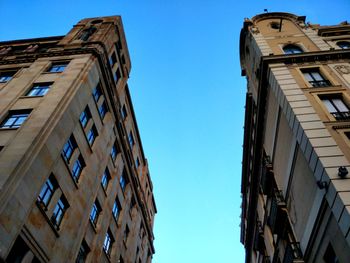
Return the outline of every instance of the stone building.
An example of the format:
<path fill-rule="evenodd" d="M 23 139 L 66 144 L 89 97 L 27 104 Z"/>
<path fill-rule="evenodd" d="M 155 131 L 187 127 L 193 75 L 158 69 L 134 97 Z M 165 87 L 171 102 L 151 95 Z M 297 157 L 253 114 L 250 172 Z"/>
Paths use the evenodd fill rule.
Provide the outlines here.
<path fill-rule="evenodd" d="M 246 251 L 246 262 L 326 262 L 350 262 L 350 178 L 349 174 L 350 146 L 350 25 L 346 22 L 333 26 L 322 26 L 305 22 L 305 17 L 286 13 L 264 13 L 244 21 L 240 39 L 240 53 L 242 73 L 247 79 L 243 156 L 241 239 Z"/>
<path fill-rule="evenodd" d="M 131 100 L 127 82 L 131 67 L 127 45 L 120 16 L 82 19 L 67 35 L 41 38 L 0 42 L 0 214 L 0 261 L 10 262 L 101 262 L 150 263 L 155 250 L 153 244 L 153 225 L 156 207 L 152 191 L 152 185 Z"/>

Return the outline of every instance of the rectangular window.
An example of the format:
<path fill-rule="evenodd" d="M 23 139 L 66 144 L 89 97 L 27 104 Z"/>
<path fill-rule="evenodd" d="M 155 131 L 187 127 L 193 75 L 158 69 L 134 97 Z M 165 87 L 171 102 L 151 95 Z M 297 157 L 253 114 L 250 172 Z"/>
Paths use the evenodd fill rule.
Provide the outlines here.
<path fill-rule="evenodd" d="M 51 221 L 55 228 L 56 228 L 58 231 L 60 226 L 64 215 L 69 206 L 67 201 L 65 197 L 62 194 L 56 205 L 54 209 L 53 214 L 51 218 Z"/>
<path fill-rule="evenodd" d="M 119 150 L 117 146 L 117 140 L 116 140 L 112 147 L 111 152 L 110 154 L 113 161 L 115 161 L 117 156 L 119 152 Z"/>
<path fill-rule="evenodd" d="M 90 251 L 90 249 L 85 240 L 83 240 L 80 247 L 79 252 L 76 259 L 75 263 L 83 263 L 85 262 L 88 255 Z"/>
<path fill-rule="evenodd" d="M 343 100 L 342 96 L 340 95 L 333 95 L 335 96 L 330 96 L 320 97 L 330 114 L 332 114 L 335 119 L 340 120 L 346 120 L 350 119 L 350 111 L 348 107 Z"/>
<path fill-rule="evenodd" d="M 110 173 L 107 167 L 104 172 L 102 177 L 101 184 L 104 190 L 107 191 L 108 184 L 111 178 Z"/>
<path fill-rule="evenodd" d="M 99 216 L 102 210 L 100 205 L 98 201 L 99 200 L 95 200 L 94 205 L 93 203 L 92 209 L 90 215 L 90 222 L 94 225 L 92 226 L 96 227 L 98 219 Z"/>
<path fill-rule="evenodd" d="M 38 84 L 34 84 L 33 86 L 26 95 L 26 96 L 30 97 L 39 96 L 44 96 L 49 90 L 52 84 L 53 83 L 40 83 Z"/>
<path fill-rule="evenodd" d="M 0 125 L 0 128 L 3 129 L 8 129 L 10 128 L 15 129 L 20 127 L 28 117 L 31 111 L 32 110 L 18 110 L 14 111 L 10 111 L 8 115 L 5 119 Z"/>
<path fill-rule="evenodd" d="M 114 51 L 109 60 L 109 62 L 111 67 L 113 68 L 113 67 L 117 62 L 116 53 L 115 55 Z"/>
<path fill-rule="evenodd" d="M 107 106 L 105 102 L 103 102 L 98 109 L 100 117 L 102 118 L 100 119 L 103 119 L 107 112 L 108 111 Z"/>
<path fill-rule="evenodd" d="M 96 128 L 94 124 L 88 132 L 86 136 L 90 146 L 92 146 L 95 140 L 98 135 L 97 129 Z"/>
<path fill-rule="evenodd" d="M 127 241 L 130 231 L 128 226 L 127 224 L 124 232 L 124 240 L 123 238 L 124 243 L 127 243 Z"/>
<path fill-rule="evenodd" d="M 126 105 L 124 104 L 121 109 L 121 113 L 123 120 L 125 120 L 128 114 L 127 113 Z"/>
<path fill-rule="evenodd" d="M 83 159 L 82 155 L 79 155 L 79 156 L 75 162 L 74 163 L 71 171 L 74 181 L 77 183 L 84 167 L 85 167 L 85 163 Z"/>
<path fill-rule="evenodd" d="M 16 71 L 3 71 L 1 72 L 0 73 L 0 83 L 5 83 L 10 81 L 16 73 Z"/>
<path fill-rule="evenodd" d="M 58 187 L 58 184 L 56 180 L 52 174 L 51 174 L 45 183 L 43 187 L 42 187 L 38 197 L 37 200 L 46 210 L 47 208 L 49 203 L 55 191 Z"/>
<path fill-rule="evenodd" d="M 329 80 L 325 79 L 321 73 L 320 72 L 319 68 L 313 68 L 309 69 L 303 69 L 301 70 L 306 80 L 314 87 L 326 87 L 331 86 L 331 82 L 330 84 Z"/>
<path fill-rule="evenodd" d="M 124 168 L 122 173 L 120 177 L 119 183 L 123 192 L 124 192 L 126 186 L 128 182 L 128 180 L 125 168 Z"/>
<path fill-rule="evenodd" d="M 121 77 L 120 71 L 119 68 L 118 68 L 115 73 L 114 75 L 114 79 L 116 83 L 118 82 Z"/>
<path fill-rule="evenodd" d="M 73 135 L 70 136 L 70 137 L 64 146 L 63 145 L 62 155 L 67 163 L 69 162 L 72 155 L 74 151 L 77 147 L 77 144 Z"/>
<path fill-rule="evenodd" d="M 113 217 L 117 220 L 121 210 L 121 206 L 119 201 L 117 197 L 116 197 L 115 201 L 113 205 L 112 211 Z"/>
<path fill-rule="evenodd" d="M 98 84 L 93 91 L 93 95 L 95 102 L 98 102 L 99 99 L 102 95 L 102 91 L 100 85 L 101 84 Z"/>
<path fill-rule="evenodd" d="M 48 72 L 53 73 L 60 73 L 64 71 L 68 64 L 68 62 L 56 62 L 58 63 L 53 63 L 51 67 L 48 70 Z"/>
<path fill-rule="evenodd" d="M 140 161 L 138 157 L 136 159 L 136 167 L 137 169 L 140 165 Z"/>
<path fill-rule="evenodd" d="M 103 246 L 103 249 L 107 256 L 110 257 L 113 243 L 114 241 L 114 239 L 110 230 L 109 228 L 106 234 Z"/>
<path fill-rule="evenodd" d="M 83 128 L 85 128 L 88 122 L 91 118 L 91 113 L 88 106 L 86 106 L 86 107 L 82 113 L 81 114 L 79 118 L 79 120 Z"/>
<path fill-rule="evenodd" d="M 132 148 L 135 143 L 133 135 L 131 131 L 130 130 L 128 137 L 129 144 L 131 148 Z"/>

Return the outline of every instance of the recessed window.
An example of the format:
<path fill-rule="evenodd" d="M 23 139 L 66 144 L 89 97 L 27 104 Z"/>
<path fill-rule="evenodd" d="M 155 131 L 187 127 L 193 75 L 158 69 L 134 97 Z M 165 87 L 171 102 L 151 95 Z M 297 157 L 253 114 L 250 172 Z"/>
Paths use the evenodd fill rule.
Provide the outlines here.
<path fill-rule="evenodd" d="M 342 49 L 350 49 L 350 42 L 348 41 L 340 41 L 336 43 L 338 44 L 337 45 Z"/>
<path fill-rule="evenodd" d="M 31 97 L 36 96 L 44 96 L 49 90 L 52 84 L 53 83 L 41 83 L 39 84 L 34 84 L 33 86 L 26 95 L 27 96 Z"/>
<path fill-rule="evenodd" d="M 125 189 L 127 184 L 128 184 L 128 180 L 125 168 L 124 168 L 122 173 L 120 177 L 119 183 L 123 192 L 124 192 Z"/>
<path fill-rule="evenodd" d="M 56 180 L 52 174 L 51 174 L 45 183 L 41 190 L 37 199 L 37 200 L 41 206 L 42 205 L 45 209 L 46 210 L 55 191 L 58 187 L 58 184 Z"/>
<path fill-rule="evenodd" d="M 71 171 L 72 175 L 73 178 L 75 182 L 78 182 L 80 176 L 84 167 L 85 167 L 85 163 L 83 158 L 81 154 L 80 154 L 76 161 L 74 163 Z"/>
<path fill-rule="evenodd" d="M 92 207 L 90 214 L 90 222 L 94 225 L 92 226 L 96 227 L 98 219 L 99 216 L 102 210 L 100 205 L 98 201 L 99 200 L 95 200 L 95 201 Z"/>
<path fill-rule="evenodd" d="M 303 51 L 299 46 L 291 44 L 289 44 L 283 47 L 283 49 L 284 53 L 287 54 L 296 54 L 303 53 Z"/>
<path fill-rule="evenodd" d="M 95 140 L 98 135 L 97 129 L 96 128 L 94 124 L 88 132 L 86 136 L 88 141 L 89 145 L 92 146 Z"/>
<path fill-rule="evenodd" d="M 131 131 L 130 130 L 128 137 L 129 144 L 131 148 L 132 148 L 135 143 L 133 135 Z"/>
<path fill-rule="evenodd" d="M 105 100 L 99 107 L 98 109 L 99 113 L 99 114 L 102 120 L 104 118 L 107 112 L 108 111 L 107 106 L 105 102 Z"/>
<path fill-rule="evenodd" d="M 340 262 L 334 251 L 334 250 L 331 244 L 329 244 L 323 257 L 325 263 L 338 263 Z"/>
<path fill-rule="evenodd" d="M 124 238 L 123 236 L 124 239 L 123 240 L 125 244 L 127 243 L 127 239 L 128 239 L 130 231 L 128 225 L 126 225 L 124 233 Z"/>
<path fill-rule="evenodd" d="M 34 257 L 29 257 L 32 260 L 29 262 L 35 263 L 42 262 L 35 256 L 34 256 L 34 252 L 30 250 L 29 246 L 25 242 L 20 235 L 18 235 L 5 261 L 1 260 L 4 262 L 27 262 L 29 261 L 25 259 L 28 259 L 28 255 L 32 255 Z"/>
<path fill-rule="evenodd" d="M 113 68 L 113 67 L 117 62 L 117 60 L 115 52 L 114 51 L 109 60 L 109 62 L 111 67 Z"/>
<path fill-rule="evenodd" d="M 121 109 L 121 113 L 123 120 L 125 120 L 128 114 L 127 112 L 126 105 L 124 104 Z"/>
<path fill-rule="evenodd" d="M 0 83 L 5 83 L 10 81 L 16 73 L 16 71 L 0 71 Z"/>
<path fill-rule="evenodd" d="M 337 94 L 336 95 L 330 96 L 324 96 L 320 97 L 330 114 L 332 114 L 333 117 L 338 120 L 346 120 L 350 119 L 350 112 L 349 108 L 345 102 L 343 100 L 342 96 Z"/>
<path fill-rule="evenodd" d="M 58 231 L 60 226 L 64 215 L 69 206 L 67 201 L 65 197 L 62 194 L 56 205 L 54 209 L 53 214 L 51 218 L 51 221 L 55 228 L 56 228 Z"/>
<path fill-rule="evenodd" d="M 273 21 L 275 22 L 271 22 L 270 25 L 272 29 L 280 29 L 281 25 L 280 26 L 280 22 Z"/>
<path fill-rule="evenodd" d="M 15 111 L 10 111 L 8 115 L 5 119 L 0 125 L 0 129 L 15 129 L 20 127 L 28 117 L 31 111 L 32 110 L 17 110 Z"/>
<path fill-rule="evenodd" d="M 48 68 L 48 72 L 53 73 L 60 73 L 64 71 L 68 64 L 68 62 L 59 62 L 61 63 L 57 62 L 59 63 L 53 63 L 49 69 Z"/>
<path fill-rule="evenodd" d="M 76 259 L 75 263 L 83 263 L 85 262 L 88 255 L 90 251 L 90 249 L 85 240 L 83 240 L 80 247 L 79 252 Z"/>
<path fill-rule="evenodd" d="M 111 152 L 110 154 L 113 161 L 115 161 L 117 156 L 119 152 L 119 149 L 117 145 L 116 146 L 117 142 L 116 140 L 112 147 Z"/>
<path fill-rule="evenodd" d="M 137 169 L 140 165 L 140 161 L 138 157 L 136 159 L 136 167 Z"/>
<path fill-rule="evenodd" d="M 319 68 L 306 68 L 308 69 L 303 69 L 301 70 L 306 80 L 314 87 L 326 87 L 331 86 L 331 85 L 330 81 L 325 78 L 320 72 Z"/>
<path fill-rule="evenodd" d="M 117 197 L 116 198 L 113 205 L 112 211 L 113 217 L 117 220 L 121 210 L 121 206 L 119 201 Z"/>
<path fill-rule="evenodd" d="M 79 118 L 79 120 L 83 128 L 85 128 L 89 120 L 90 118 L 91 120 L 91 113 L 87 105 L 86 107 L 82 113 L 81 114 Z"/>
<path fill-rule="evenodd" d="M 104 172 L 102 177 L 101 184 L 104 190 L 106 191 L 108 186 L 108 184 L 111 178 L 110 173 L 107 167 Z"/>
<path fill-rule="evenodd" d="M 103 250 L 106 254 L 109 258 L 110 257 L 113 243 L 114 243 L 114 239 L 110 230 L 109 228 L 106 234 L 103 246 Z"/>
<path fill-rule="evenodd" d="M 93 92 L 92 92 L 95 102 L 99 102 L 98 101 L 102 94 L 102 91 L 99 83 L 93 90 Z"/>
<path fill-rule="evenodd" d="M 120 71 L 119 68 L 118 68 L 115 73 L 114 75 L 114 79 L 116 83 L 118 82 L 121 77 Z"/>
<path fill-rule="evenodd" d="M 63 145 L 62 155 L 66 162 L 69 163 L 71 157 L 74 151 L 77 147 L 77 144 L 73 135 L 70 136 L 70 137 L 64 146 Z"/>

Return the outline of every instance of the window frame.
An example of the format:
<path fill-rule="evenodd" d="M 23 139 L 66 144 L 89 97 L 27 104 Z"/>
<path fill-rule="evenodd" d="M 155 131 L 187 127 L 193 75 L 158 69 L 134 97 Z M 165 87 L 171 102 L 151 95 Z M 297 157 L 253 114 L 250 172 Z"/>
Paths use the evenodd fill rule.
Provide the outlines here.
<path fill-rule="evenodd" d="M 66 163 L 69 164 L 72 156 L 74 153 L 74 152 L 78 147 L 77 143 L 72 133 L 71 135 L 66 142 L 62 148 L 61 154 Z M 67 152 L 70 152 L 70 155 L 68 156 L 67 157 Z M 71 151 L 68 151 L 69 150 Z"/>
<path fill-rule="evenodd" d="M 304 51 L 299 45 L 290 43 L 285 45 L 282 48 L 283 51 L 285 55 L 291 55 L 300 54 L 304 53 Z"/>
<path fill-rule="evenodd" d="M 79 180 L 83 170 L 84 169 L 86 165 L 84 160 L 81 154 L 80 153 L 78 157 L 75 161 L 72 166 L 71 171 L 70 169 L 72 177 L 75 183 L 78 183 Z"/>
<path fill-rule="evenodd" d="M 79 121 L 82 127 L 85 128 L 87 125 L 90 119 L 92 119 L 91 111 L 90 110 L 88 106 L 88 104 L 83 111 L 81 113 L 79 117 Z"/>
<path fill-rule="evenodd" d="M 118 197 L 117 195 L 113 204 L 112 211 L 112 215 L 113 217 L 116 221 L 117 223 L 120 214 L 122 210 L 122 207 L 118 198 Z"/>
<path fill-rule="evenodd" d="M 0 70 L 0 83 L 7 83 L 13 79 L 13 78 L 19 70 L 17 69 L 12 69 L 14 70 L 8 69 L 4 70 Z"/>
<path fill-rule="evenodd" d="M 93 97 L 95 102 L 97 103 L 103 95 L 101 84 L 100 81 L 93 90 L 92 93 Z"/>
<path fill-rule="evenodd" d="M 58 183 L 53 174 L 50 174 L 50 175 L 41 188 L 41 189 L 37 198 L 37 203 L 41 205 L 44 209 L 46 211 L 55 192 L 58 188 Z"/>
<path fill-rule="evenodd" d="M 86 138 L 90 147 L 92 147 L 95 141 L 98 136 L 98 132 L 96 127 L 94 123 L 86 134 Z"/>
<path fill-rule="evenodd" d="M 299 68 L 299 69 L 304 80 L 307 85 L 308 88 L 325 88 L 333 86 L 332 82 L 330 80 L 329 76 L 319 67 L 309 67 L 305 68 Z M 317 76 L 318 77 L 322 78 L 319 80 L 317 80 Z"/>
<path fill-rule="evenodd" d="M 346 121 L 350 120 L 350 107 L 348 101 L 345 97 L 345 94 L 341 93 L 326 93 L 322 94 L 317 94 L 318 98 L 322 104 L 322 106 L 328 116 L 331 116 L 331 120 L 332 119 L 336 121 L 341 121 L 346 120 Z M 340 100 L 342 104 L 341 106 L 347 108 L 347 112 L 340 109 L 340 105 L 335 103 L 334 100 Z M 329 108 L 331 106 L 337 111 L 331 111 Z M 326 101 L 326 100 L 330 103 L 329 107 L 324 101 Z"/>
<path fill-rule="evenodd" d="M 91 209 L 89 219 L 92 225 L 93 225 L 95 229 L 97 226 L 98 219 L 102 211 L 101 205 L 100 204 L 98 200 L 96 199 L 93 204 Z"/>
<path fill-rule="evenodd" d="M 109 183 L 111 179 L 111 176 L 108 168 L 107 166 L 103 173 L 101 180 L 101 185 L 105 192 L 107 191 Z"/>
<path fill-rule="evenodd" d="M 101 103 L 102 104 L 98 106 L 98 110 L 100 118 L 103 120 L 106 115 L 108 111 L 108 107 L 106 101 L 104 101 Z"/>
<path fill-rule="evenodd" d="M 63 220 L 63 218 L 66 212 L 69 207 L 68 201 L 66 199 L 63 194 L 62 194 L 58 201 L 57 202 L 53 210 L 53 213 L 50 219 L 50 221 L 54 227 L 57 231 L 59 230 Z"/>
<path fill-rule="evenodd" d="M 350 49 L 350 40 L 340 40 L 336 42 L 336 45 L 341 49 L 345 50 Z M 343 44 L 340 44 L 341 43 Z"/>
<path fill-rule="evenodd" d="M 42 97 L 46 95 L 52 87 L 53 83 L 54 82 L 47 82 L 43 83 L 34 83 L 28 91 L 26 92 L 25 97 Z"/>
<path fill-rule="evenodd" d="M 108 258 L 110 258 L 114 241 L 114 238 L 109 228 L 107 229 L 109 230 L 107 230 L 103 244 L 103 250 Z"/>
<path fill-rule="evenodd" d="M 69 63 L 69 61 L 54 61 L 56 62 L 52 62 L 52 63 L 47 69 L 45 73 L 60 73 L 64 72 L 67 67 Z M 54 71 L 51 69 L 56 68 L 58 69 Z"/>
<path fill-rule="evenodd" d="M 19 128 L 26 122 L 30 115 L 32 111 L 32 109 L 25 109 L 23 110 L 10 110 L 4 119 L 1 121 L 0 126 L 0 130 L 3 129 L 17 129 Z M 14 119 L 10 125 L 5 125 L 10 119 Z M 19 119 L 21 120 L 19 124 L 15 124 L 17 123 Z"/>

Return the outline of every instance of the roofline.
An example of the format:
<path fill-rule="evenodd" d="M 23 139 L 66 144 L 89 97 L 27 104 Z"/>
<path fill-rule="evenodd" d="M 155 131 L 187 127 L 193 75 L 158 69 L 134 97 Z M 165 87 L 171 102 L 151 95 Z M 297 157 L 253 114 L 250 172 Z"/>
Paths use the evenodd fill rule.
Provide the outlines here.
<path fill-rule="evenodd" d="M 58 41 L 64 38 L 65 36 L 66 35 L 63 35 L 59 36 L 44 37 L 34 38 L 24 39 L 14 40 L 0 41 L 0 45 L 5 45 L 22 44 L 27 43 L 40 42 L 57 41 Z"/>

